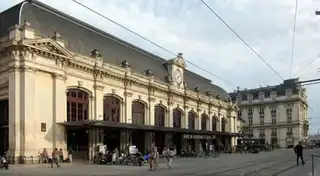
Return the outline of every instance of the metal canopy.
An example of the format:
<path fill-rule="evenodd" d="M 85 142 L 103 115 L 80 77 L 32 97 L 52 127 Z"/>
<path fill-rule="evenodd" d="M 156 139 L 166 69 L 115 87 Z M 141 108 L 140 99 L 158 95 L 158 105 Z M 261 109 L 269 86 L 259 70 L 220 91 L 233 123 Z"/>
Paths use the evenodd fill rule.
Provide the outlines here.
<path fill-rule="evenodd" d="M 69 127 L 98 128 L 108 127 L 109 128 L 122 128 L 136 130 L 154 131 L 171 132 L 175 132 L 187 134 L 210 135 L 227 136 L 240 136 L 238 135 L 240 134 L 236 133 L 221 132 L 215 131 L 198 130 L 192 129 L 178 128 L 166 127 L 159 126 L 145 125 L 137 124 L 119 123 L 100 120 L 84 120 L 82 121 L 73 121 L 57 123 L 58 124 L 64 126 Z"/>

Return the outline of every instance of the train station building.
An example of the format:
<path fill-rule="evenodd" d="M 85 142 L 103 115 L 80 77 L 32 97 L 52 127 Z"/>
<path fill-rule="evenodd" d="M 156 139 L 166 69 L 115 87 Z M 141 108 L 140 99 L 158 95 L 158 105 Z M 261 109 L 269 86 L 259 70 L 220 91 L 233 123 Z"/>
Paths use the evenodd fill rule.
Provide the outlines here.
<path fill-rule="evenodd" d="M 97 146 L 104 144 L 111 150 L 115 148 L 125 149 L 130 145 L 136 145 L 140 151 L 145 151 L 154 145 L 160 148 L 167 147 L 175 148 L 178 153 L 183 150 L 201 151 L 205 145 L 212 144 L 217 147 L 221 145 L 231 148 L 236 145 L 239 128 L 237 115 L 238 107 L 231 101 L 227 92 L 219 86 L 212 84 L 210 80 L 188 70 L 182 53 L 168 60 L 161 58 L 70 16 L 37 1 L 28 1 L 19 4 L 7 10 L 0 13 L 0 86 L 1 150 L 8 150 L 8 156 L 37 156 L 45 147 L 50 151 L 55 148 L 62 148 L 65 154 L 68 149 L 72 149 L 75 158 L 91 158 L 96 152 Z"/>

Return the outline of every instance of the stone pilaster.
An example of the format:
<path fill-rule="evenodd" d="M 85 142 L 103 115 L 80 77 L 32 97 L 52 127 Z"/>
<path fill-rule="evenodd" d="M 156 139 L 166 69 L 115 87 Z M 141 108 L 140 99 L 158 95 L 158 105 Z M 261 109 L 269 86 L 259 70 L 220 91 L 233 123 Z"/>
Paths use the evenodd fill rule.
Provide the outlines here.
<path fill-rule="evenodd" d="M 189 119 L 189 115 L 188 111 L 189 107 L 187 106 L 185 106 L 184 109 L 184 126 L 181 127 L 184 128 L 188 129 Z"/>
<path fill-rule="evenodd" d="M 214 130 L 212 128 L 212 122 L 213 118 L 211 114 L 209 112 L 209 121 L 208 128 L 206 128 L 210 131 Z"/>
<path fill-rule="evenodd" d="M 65 93 L 66 89 L 65 82 L 65 78 L 63 75 L 55 74 L 53 76 L 53 122 L 52 127 L 53 131 L 52 135 L 53 141 L 53 148 L 57 148 L 62 149 L 64 153 L 67 153 L 67 148 L 65 136 L 65 127 L 56 124 L 59 122 L 64 122 L 66 119 L 66 112 L 67 114 L 66 107 L 66 95 Z M 40 123 L 42 122 L 37 122 Z"/>
<path fill-rule="evenodd" d="M 21 122 L 20 113 L 21 115 L 20 108 L 20 94 L 21 92 L 20 87 L 21 89 L 20 82 L 20 72 L 18 68 L 14 67 L 10 69 L 9 76 L 9 128 L 9 147 L 8 156 L 19 156 L 21 151 L 20 144 L 20 134 L 21 136 L 20 130 Z"/>
<path fill-rule="evenodd" d="M 151 97 L 149 97 L 149 125 L 153 125 L 151 126 L 155 125 L 155 98 Z"/>
<path fill-rule="evenodd" d="M 36 70 L 33 68 L 27 66 L 23 66 L 21 70 L 21 105 L 21 123 L 20 125 L 21 129 L 20 134 L 21 138 L 20 140 L 21 150 L 21 155 L 26 156 L 37 156 L 38 153 L 36 143 L 36 134 L 37 134 L 36 130 L 39 130 L 36 125 L 35 102 L 35 88 L 36 78 L 35 74 Z"/>
<path fill-rule="evenodd" d="M 196 126 L 197 124 L 196 129 L 201 130 L 201 119 L 202 121 L 201 116 L 201 110 L 199 109 L 197 109 L 197 121 L 196 119 L 197 123 Z"/>
<path fill-rule="evenodd" d="M 130 92 L 126 91 L 125 93 L 124 91 L 125 101 L 125 114 L 126 120 L 125 118 L 125 123 L 132 123 L 132 99 L 133 101 L 132 95 L 134 95 Z"/>
<path fill-rule="evenodd" d="M 103 86 L 96 84 L 94 85 L 95 97 L 95 112 L 93 118 L 94 119 L 100 119 L 98 118 L 103 117 L 103 108 L 104 94 L 103 92 L 104 86 Z"/>
<path fill-rule="evenodd" d="M 173 110 L 174 108 L 170 105 L 169 104 L 167 111 L 168 115 L 166 116 L 168 116 L 167 120 L 166 127 L 173 127 Z"/>

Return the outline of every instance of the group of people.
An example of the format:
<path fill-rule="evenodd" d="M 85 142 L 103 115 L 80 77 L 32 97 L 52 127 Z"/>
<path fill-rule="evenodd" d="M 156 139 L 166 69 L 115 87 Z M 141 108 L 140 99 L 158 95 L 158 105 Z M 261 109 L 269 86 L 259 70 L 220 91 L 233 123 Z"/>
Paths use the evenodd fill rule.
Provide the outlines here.
<path fill-rule="evenodd" d="M 148 160 L 149 164 L 149 171 L 156 171 L 157 167 L 158 169 L 159 159 L 159 153 L 157 147 L 153 147 L 149 154 Z M 174 153 L 173 149 L 165 148 L 164 148 L 163 152 L 162 152 L 164 156 L 166 164 L 167 165 L 170 170 L 172 166 L 172 158 L 174 157 Z"/>
<path fill-rule="evenodd" d="M 59 162 L 60 163 L 64 161 L 64 155 L 62 149 L 59 150 L 56 148 L 53 150 L 51 156 L 49 155 L 47 150 L 46 149 L 45 147 L 42 153 L 43 162 L 46 163 L 50 163 L 52 168 L 53 168 L 53 167 L 55 163 L 57 167 L 61 167 L 60 166 Z"/>

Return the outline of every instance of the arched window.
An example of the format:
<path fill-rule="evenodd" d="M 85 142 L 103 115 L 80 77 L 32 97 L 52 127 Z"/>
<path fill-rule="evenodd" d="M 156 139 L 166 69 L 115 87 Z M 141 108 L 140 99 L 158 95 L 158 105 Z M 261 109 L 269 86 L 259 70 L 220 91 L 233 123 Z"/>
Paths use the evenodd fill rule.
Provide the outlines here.
<path fill-rule="evenodd" d="M 136 101 L 135 100 L 132 104 L 132 124 L 137 124 L 144 125 L 145 123 L 145 106 L 142 102 Z"/>
<path fill-rule="evenodd" d="M 105 96 L 103 101 L 104 105 L 103 119 L 106 121 L 115 122 L 120 122 L 120 103 L 121 101 L 117 98 L 113 96 Z"/>
<path fill-rule="evenodd" d="M 164 107 L 160 105 L 156 105 L 155 108 L 155 126 L 159 126 L 164 127 L 165 125 L 165 109 Z"/>
<path fill-rule="evenodd" d="M 176 128 L 181 128 L 181 123 L 182 111 L 180 109 L 176 108 L 173 110 L 173 127 Z"/>
<path fill-rule="evenodd" d="M 195 129 L 195 125 L 196 113 L 193 112 L 193 111 L 189 111 L 191 112 L 188 112 L 188 129 Z"/>
<path fill-rule="evenodd" d="M 206 114 L 202 114 L 201 117 L 201 130 L 207 130 L 207 126 L 208 116 Z"/>
<path fill-rule="evenodd" d="M 221 127 L 222 129 L 221 130 L 222 132 L 226 132 L 226 124 L 227 122 L 225 118 L 222 118 L 221 123 Z"/>
<path fill-rule="evenodd" d="M 212 117 L 212 131 L 217 131 L 217 117 L 213 116 L 215 117 Z"/>
<path fill-rule="evenodd" d="M 89 101 L 89 97 L 88 93 L 78 89 L 68 89 L 67 96 L 67 121 L 75 121 L 88 120 L 88 116 L 89 112 L 88 113 Z"/>

